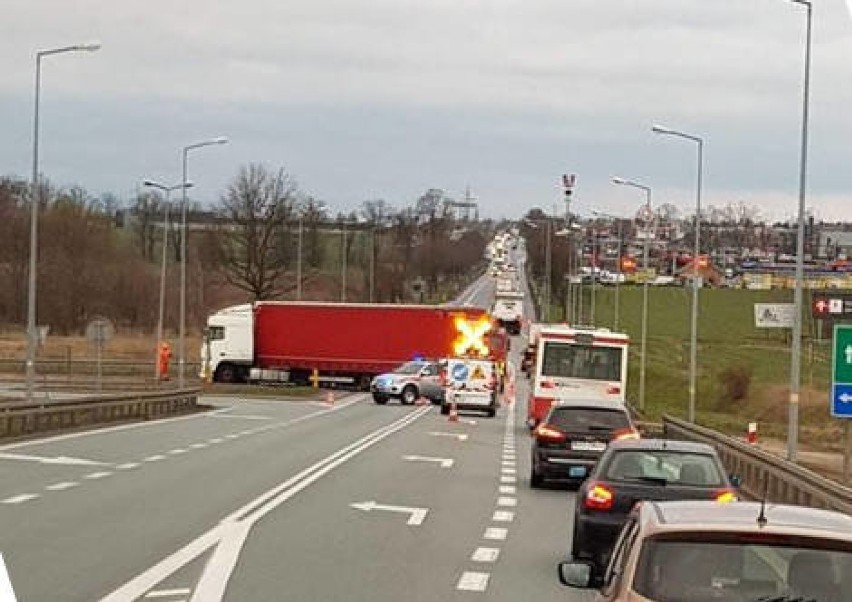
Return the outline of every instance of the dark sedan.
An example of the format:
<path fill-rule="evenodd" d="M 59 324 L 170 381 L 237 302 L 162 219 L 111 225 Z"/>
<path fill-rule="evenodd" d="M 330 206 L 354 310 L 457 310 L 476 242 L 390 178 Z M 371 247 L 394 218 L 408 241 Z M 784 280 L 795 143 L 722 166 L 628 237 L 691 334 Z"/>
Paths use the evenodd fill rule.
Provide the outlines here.
<path fill-rule="evenodd" d="M 590 560 L 601 569 L 604 565 L 620 531 L 636 502 L 644 500 L 716 500 L 720 502 L 728 502 L 737 500 L 736 492 L 714 449 L 706 444 L 659 439 L 614 441 L 603 455 L 589 478 L 582 484 L 577 493 L 572 546 L 572 556 L 576 559 Z"/>

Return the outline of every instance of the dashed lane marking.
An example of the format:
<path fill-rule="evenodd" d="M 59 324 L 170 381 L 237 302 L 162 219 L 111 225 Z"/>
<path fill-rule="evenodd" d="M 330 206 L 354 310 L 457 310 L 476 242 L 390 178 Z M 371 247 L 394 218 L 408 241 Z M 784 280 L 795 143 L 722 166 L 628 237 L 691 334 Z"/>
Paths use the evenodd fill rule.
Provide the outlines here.
<path fill-rule="evenodd" d="M 114 473 L 107 471 L 103 471 L 101 472 L 96 472 L 85 475 L 83 478 L 90 480 L 96 480 L 104 478 L 109 476 Z"/>
<path fill-rule="evenodd" d="M 485 531 L 483 537 L 484 539 L 501 541 L 506 539 L 508 534 L 508 529 L 500 527 L 488 527 Z"/>
<path fill-rule="evenodd" d="M 463 573 L 457 584 L 457 589 L 464 591 L 474 591 L 483 592 L 486 590 L 490 574 L 481 572 L 472 572 L 468 571 Z"/>
<path fill-rule="evenodd" d="M 4 499 L 0 503 L 10 505 L 14 505 L 26 502 L 40 497 L 40 494 L 21 494 Z"/>
<path fill-rule="evenodd" d="M 158 454 L 157 455 L 153 455 L 145 458 L 143 461 L 148 462 L 155 462 L 160 461 L 166 459 L 166 456 Z"/>
<path fill-rule="evenodd" d="M 471 560 L 477 562 L 496 562 L 499 556 L 500 550 L 499 548 L 482 547 L 478 547 L 471 556 Z"/>
<path fill-rule="evenodd" d="M 499 488 L 499 493 L 509 495 L 515 495 L 517 491 L 515 486 L 511 485 L 500 485 Z"/>
<path fill-rule="evenodd" d="M 492 520 L 495 522 L 512 522 L 514 518 L 514 512 L 510 511 L 498 510 L 493 513 Z"/>
<path fill-rule="evenodd" d="M 171 455 L 179 455 L 187 453 L 188 450 L 181 448 L 178 448 L 170 450 L 167 453 Z"/>
<path fill-rule="evenodd" d="M 130 470 L 138 467 L 141 464 L 134 462 L 130 462 L 126 463 L 120 464 L 116 466 L 116 469 L 121 470 Z"/>
<path fill-rule="evenodd" d="M 513 507 L 517 506 L 517 498 L 511 497 L 499 497 L 497 501 L 497 506 L 508 507 Z"/>
<path fill-rule="evenodd" d="M 46 489 L 52 491 L 60 491 L 68 489 L 75 487 L 80 484 L 76 482 L 61 482 L 46 486 Z"/>

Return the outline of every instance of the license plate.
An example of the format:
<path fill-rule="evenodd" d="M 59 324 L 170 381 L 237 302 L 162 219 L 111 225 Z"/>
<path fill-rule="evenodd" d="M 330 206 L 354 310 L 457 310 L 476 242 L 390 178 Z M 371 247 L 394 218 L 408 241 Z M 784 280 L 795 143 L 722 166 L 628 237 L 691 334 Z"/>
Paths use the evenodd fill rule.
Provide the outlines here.
<path fill-rule="evenodd" d="M 570 466 L 569 469 L 569 477 L 584 477 L 586 474 L 586 468 L 583 466 Z"/>
<path fill-rule="evenodd" d="M 607 447 L 606 443 L 602 442 L 594 441 L 573 441 L 571 444 L 571 449 L 578 451 L 604 451 Z"/>

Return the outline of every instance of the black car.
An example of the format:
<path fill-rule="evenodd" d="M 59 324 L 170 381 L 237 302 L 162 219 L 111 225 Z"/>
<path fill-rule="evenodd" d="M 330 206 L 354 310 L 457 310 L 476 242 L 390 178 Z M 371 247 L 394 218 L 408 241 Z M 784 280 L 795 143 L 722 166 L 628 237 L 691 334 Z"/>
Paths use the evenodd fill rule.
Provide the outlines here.
<path fill-rule="evenodd" d="M 602 569 L 622 528 L 635 504 L 643 500 L 716 500 L 722 503 L 737 500 L 736 491 L 715 451 L 711 446 L 699 443 L 659 439 L 641 439 L 612 443 L 586 481 L 582 484 L 577 493 L 572 546 L 572 558 L 589 560 Z"/>
<path fill-rule="evenodd" d="M 578 484 L 585 480 L 611 441 L 619 439 L 634 439 L 640 437 L 624 404 L 613 400 L 592 399 L 563 401 L 553 405 L 544 419 L 533 431 L 532 454 L 530 482 L 532 487 L 540 487 L 546 478 Z"/>

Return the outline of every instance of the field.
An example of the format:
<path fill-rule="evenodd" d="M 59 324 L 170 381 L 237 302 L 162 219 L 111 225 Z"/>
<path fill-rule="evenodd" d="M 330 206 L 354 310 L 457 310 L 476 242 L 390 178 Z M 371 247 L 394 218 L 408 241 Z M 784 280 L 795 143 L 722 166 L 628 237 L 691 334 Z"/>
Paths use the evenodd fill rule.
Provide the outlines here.
<path fill-rule="evenodd" d="M 757 421 L 763 436 L 786 437 L 790 360 L 790 333 L 784 329 L 757 329 L 754 325 L 754 303 L 792 302 L 792 291 L 757 291 L 734 289 L 701 289 L 699 303 L 696 415 L 699 423 L 736 435 L 744 435 L 749 421 Z M 691 290 L 678 287 L 650 287 L 649 296 L 645 410 L 651 420 L 667 414 L 686 418 L 688 402 Z M 842 423 L 830 417 L 828 397 L 831 348 L 828 340 L 815 338 L 816 326 L 811 318 L 806 296 L 801 382 L 800 439 L 816 447 L 840 449 Z M 632 336 L 628 394 L 630 400 L 638 406 L 641 338 L 642 287 L 622 286 L 620 290 L 620 329 Z M 611 329 L 614 315 L 614 288 L 601 286 L 596 293 L 596 323 Z"/>

